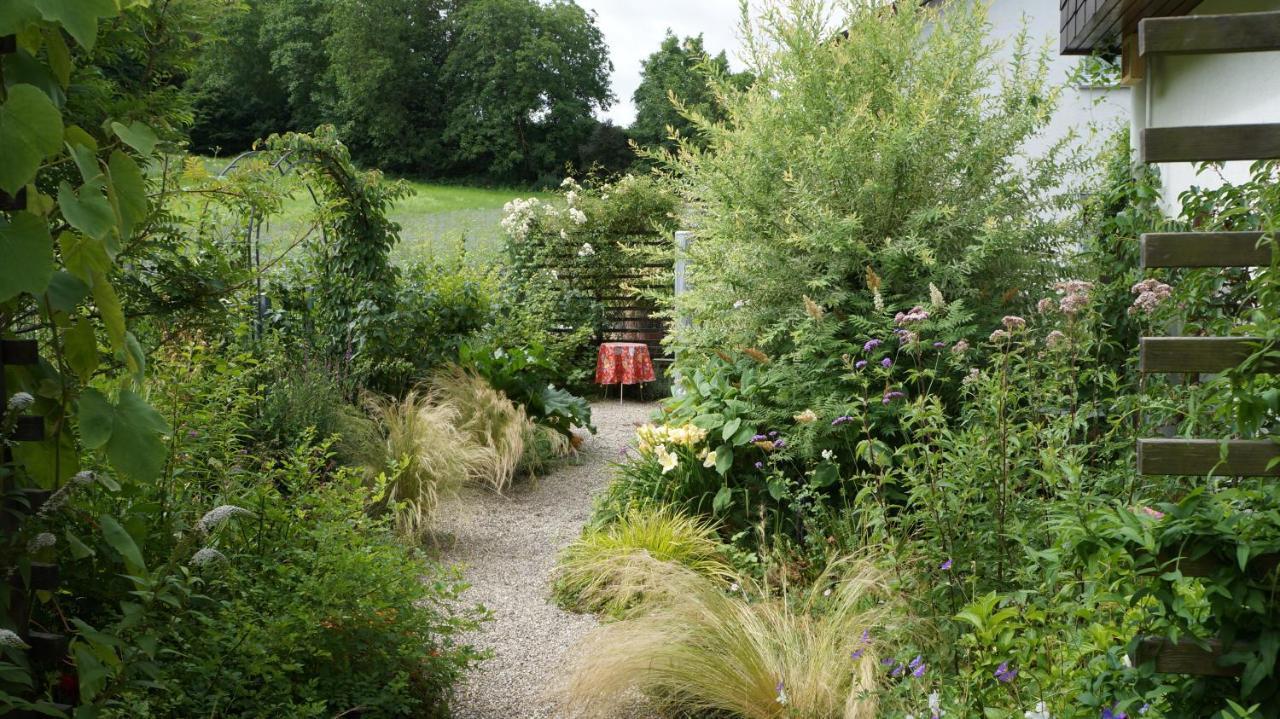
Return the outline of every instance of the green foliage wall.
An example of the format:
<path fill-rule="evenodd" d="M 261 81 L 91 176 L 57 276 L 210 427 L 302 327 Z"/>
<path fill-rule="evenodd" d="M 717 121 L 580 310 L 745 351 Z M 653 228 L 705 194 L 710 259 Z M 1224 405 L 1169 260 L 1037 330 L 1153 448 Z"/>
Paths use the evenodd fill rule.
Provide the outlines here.
<path fill-rule="evenodd" d="M 592 114 L 610 103 L 608 55 L 594 17 L 572 2 L 525 0 L 303 0 L 251 0 L 209 29 L 207 47 L 186 86 L 197 111 L 190 138 L 199 152 L 232 152 L 248 148 L 254 140 L 285 130 L 311 132 L 320 124 L 333 124 L 358 161 L 385 169 L 434 176 L 458 175 L 504 181 L 528 181 L 562 172 L 566 162 L 590 164 L 608 144 Z"/>
<path fill-rule="evenodd" d="M 694 128 L 708 141 L 707 151 L 685 141 L 667 163 L 693 209 L 692 291 L 678 299 L 677 310 L 694 321 L 682 341 L 698 348 L 753 345 L 768 349 L 786 348 L 789 323 L 803 316 L 805 295 L 829 312 L 877 321 L 941 297 L 956 320 L 973 311 L 980 326 L 1027 305 L 1029 290 L 1044 282 L 1064 235 L 1051 213 L 1062 172 L 1060 156 L 1026 157 L 1020 148 L 1048 122 L 1058 93 L 1046 83 L 1046 54 L 1033 54 L 1021 43 L 1008 66 L 998 66 L 981 7 L 955 6 L 943 15 L 907 2 L 891 13 L 869 2 L 835 2 L 846 18 L 838 26 L 827 5 L 809 0 L 774 3 L 747 38 L 755 84 L 741 91 L 723 79 L 716 83 L 728 119 L 721 123 L 690 114 Z"/>

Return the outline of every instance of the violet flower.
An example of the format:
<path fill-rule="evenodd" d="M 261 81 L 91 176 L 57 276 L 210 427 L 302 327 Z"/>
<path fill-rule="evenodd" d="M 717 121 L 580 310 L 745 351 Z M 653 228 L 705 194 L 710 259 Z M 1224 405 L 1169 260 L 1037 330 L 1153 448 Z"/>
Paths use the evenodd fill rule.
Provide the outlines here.
<path fill-rule="evenodd" d="M 887 369 L 892 367 L 893 363 L 892 358 L 886 357 L 880 362 L 881 366 Z"/>
<path fill-rule="evenodd" d="M 854 365 L 856 369 L 860 370 L 866 367 L 868 363 L 867 360 L 858 360 Z"/>
<path fill-rule="evenodd" d="M 1018 673 L 1018 669 L 1010 669 L 1007 662 L 1002 662 L 996 670 L 994 674 L 998 681 L 1006 684 L 1012 682 L 1016 677 Z"/>
<path fill-rule="evenodd" d="M 863 346 L 863 352 L 869 353 L 873 351 L 882 344 L 881 340 L 877 339 L 871 339 L 866 342 Z"/>

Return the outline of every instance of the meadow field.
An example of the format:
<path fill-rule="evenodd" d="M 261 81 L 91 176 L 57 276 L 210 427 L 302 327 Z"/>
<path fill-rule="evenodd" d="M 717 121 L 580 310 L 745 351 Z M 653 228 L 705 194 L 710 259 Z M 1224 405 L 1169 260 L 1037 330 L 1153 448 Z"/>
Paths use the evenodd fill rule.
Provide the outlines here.
<path fill-rule="evenodd" d="M 526 190 L 433 183 L 398 177 L 410 187 L 411 194 L 396 203 L 388 216 L 401 226 L 401 242 L 393 251 L 392 260 L 400 265 L 436 258 L 454 258 L 462 250 L 472 262 L 489 262 L 502 247 L 502 238 L 499 224 L 503 206 L 514 198 L 535 196 L 548 201 L 553 194 Z M 289 176 L 281 180 L 293 184 L 292 193 L 279 214 L 269 219 L 264 229 L 264 255 L 274 256 L 302 232 L 312 220 L 315 204 L 304 186 Z M 215 174 L 223 171 L 230 162 L 225 158 L 203 158 L 208 171 Z"/>

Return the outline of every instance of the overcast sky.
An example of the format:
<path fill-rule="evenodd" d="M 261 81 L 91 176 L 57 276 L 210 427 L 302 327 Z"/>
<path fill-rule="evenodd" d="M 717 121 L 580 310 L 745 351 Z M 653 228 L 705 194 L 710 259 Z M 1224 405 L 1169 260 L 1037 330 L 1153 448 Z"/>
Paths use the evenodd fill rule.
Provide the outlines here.
<path fill-rule="evenodd" d="M 738 0 L 577 0 L 578 4 L 597 13 L 597 20 L 608 45 L 613 65 L 612 90 L 618 101 L 603 115 L 621 126 L 629 126 L 636 112 L 630 97 L 640 82 L 641 61 L 657 50 L 668 27 L 679 37 L 703 34 L 706 49 L 714 55 L 724 49 L 735 72 L 745 66 L 738 55 L 740 44 L 737 35 L 739 12 Z"/>

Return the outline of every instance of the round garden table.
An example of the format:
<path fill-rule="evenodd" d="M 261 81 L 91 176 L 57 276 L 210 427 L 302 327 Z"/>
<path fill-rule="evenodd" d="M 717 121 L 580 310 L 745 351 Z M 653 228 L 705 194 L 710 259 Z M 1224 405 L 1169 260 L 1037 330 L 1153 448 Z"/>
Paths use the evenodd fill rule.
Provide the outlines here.
<path fill-rule="evenodd" d="M 636 384 L 655 381 L 656 377 L 652 361 L 646 344 L 630 342 L 607 342 L 600 345 L 597 358 L 596 383 L 604 385 L 620 384 L 619 397 L 621 403 L 623 387 L 628 384 Z"/>

